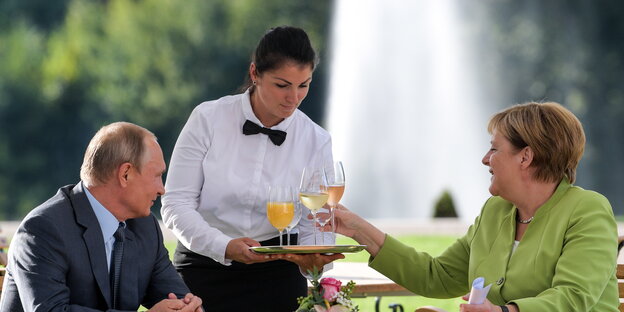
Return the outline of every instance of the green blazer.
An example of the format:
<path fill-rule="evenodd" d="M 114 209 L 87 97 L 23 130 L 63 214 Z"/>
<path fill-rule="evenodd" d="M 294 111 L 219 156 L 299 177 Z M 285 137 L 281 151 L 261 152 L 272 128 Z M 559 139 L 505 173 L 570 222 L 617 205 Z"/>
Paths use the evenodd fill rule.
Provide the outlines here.
<path fill-rule="evenodd" d="M 617 229 L 610 204 L 603 195 L 571 185 L 565 178 L 558 186 L 554 194 L 536 213 L 516 250 L 512 253 L 515 236 L 517 210 L 513 204 L 499 197 L 490 197 L 466 235 L 459 239 L 437 258 L 426 253 L 417 251 L 388 236 L 376 257 L 369 261 L 370 266 L 411 291 L 427 297 L 444 298 L 458 297 L 469 292 L 472 281 L 478 277 L 484 277 L 486 284 L 493 283 L 487 298 L 493 303 L 499 305 L 514 302 L 523 312 L 544 311 L 610 311 L 617 312 L 619 304 L 617 282 L 615 275 L 617 252 Z"/>

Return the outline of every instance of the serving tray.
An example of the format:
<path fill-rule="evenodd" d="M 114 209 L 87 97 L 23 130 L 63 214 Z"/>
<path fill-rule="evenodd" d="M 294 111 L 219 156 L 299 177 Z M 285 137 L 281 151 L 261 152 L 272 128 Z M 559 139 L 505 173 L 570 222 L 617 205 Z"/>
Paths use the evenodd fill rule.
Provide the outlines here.
<path fill-rule="evenodd" d="M 366 248 L 366 245 L 291 245 L 289 246 L 266 246 L 250 247 L 250 251 L 251 250 L 257 253 L 266 254 L 288 254 L 286 253 L 299 254 L 322 253 L 324 254 L 329 253 L 353 253 L 358 252 Z"/>

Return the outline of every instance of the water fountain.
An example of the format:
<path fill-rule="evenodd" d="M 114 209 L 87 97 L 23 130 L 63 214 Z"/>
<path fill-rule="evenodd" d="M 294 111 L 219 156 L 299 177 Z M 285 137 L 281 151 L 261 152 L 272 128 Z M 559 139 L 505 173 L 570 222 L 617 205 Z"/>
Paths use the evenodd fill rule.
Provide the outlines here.
<path fill-rule="evenodd" d="M 488 197 L 489 173 L 480 160 L 489 147 L 489 136 L 486 130 L 486 124 L 489 114 L 480 103 L 478 85 L 474 76 L 474 62 L 469 61 L 470 48 L 462 38 L 461 25 L 453 0 L 419 1 L 384 0 L 336 1 L 332 36 L 331 77 L 328 105 L 327 126 L 333 137 L 335 159 L 344 161 L 347 178 L 347 187 L 342 203 L 368 218 L 426 218 L 432 215 L 434 202 L 446 188 L 451 192 L 460 217 L 467 222 L 472 221 Z"/>

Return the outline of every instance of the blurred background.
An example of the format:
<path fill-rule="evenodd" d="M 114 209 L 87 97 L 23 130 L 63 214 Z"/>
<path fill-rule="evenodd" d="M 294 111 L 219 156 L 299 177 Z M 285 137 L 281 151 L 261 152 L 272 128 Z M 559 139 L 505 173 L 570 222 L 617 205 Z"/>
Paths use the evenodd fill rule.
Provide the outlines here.
<path fill-rule="evenodd" d="M 248 68 L 251 53 L 266 29 L 286 23 L 306 29 L 321 57 L 310 92 L 300 109 L 332 133 L 336 159 L 343 160 L 348 182 L 343 203 L 367 217 L 431 217 L 440 198 L 453 203 L 461 219 L 473 220 L 488 195 L 489 174 L 480 161 L 490 144 L 486 126 L 489 115 L 510 105 L 532 100 L 560 102 L 574 112 L 584 124 L 588 141 L 575 184 L 607 195 L 617 216 L 624 214 L 624 49 L 624 2 L 616 0 L 569 0 L 398 1 L 182 0 L 0 0 L 0 220 L 17 220 L 55 193 L 60 186 L 78 182 L 81 159 L 89 140 L 102 125 L 119 120 L 134 122 L 151 130 L 158 136 L 167 162 L 178 135 L 192 109 L 201 102 L 238 92 Z"/>

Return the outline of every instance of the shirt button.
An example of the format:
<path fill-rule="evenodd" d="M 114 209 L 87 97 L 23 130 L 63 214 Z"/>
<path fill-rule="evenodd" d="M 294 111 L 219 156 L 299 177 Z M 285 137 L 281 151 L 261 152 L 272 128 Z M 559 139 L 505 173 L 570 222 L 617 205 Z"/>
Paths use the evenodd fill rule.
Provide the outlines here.
<path fill-rule="evenodd" d="M 506 278 L 502 277 L 498 280 L 497 280 L 496 284 L 500 286 L 501 285 L 504 283 L 505 279 Z"/>

